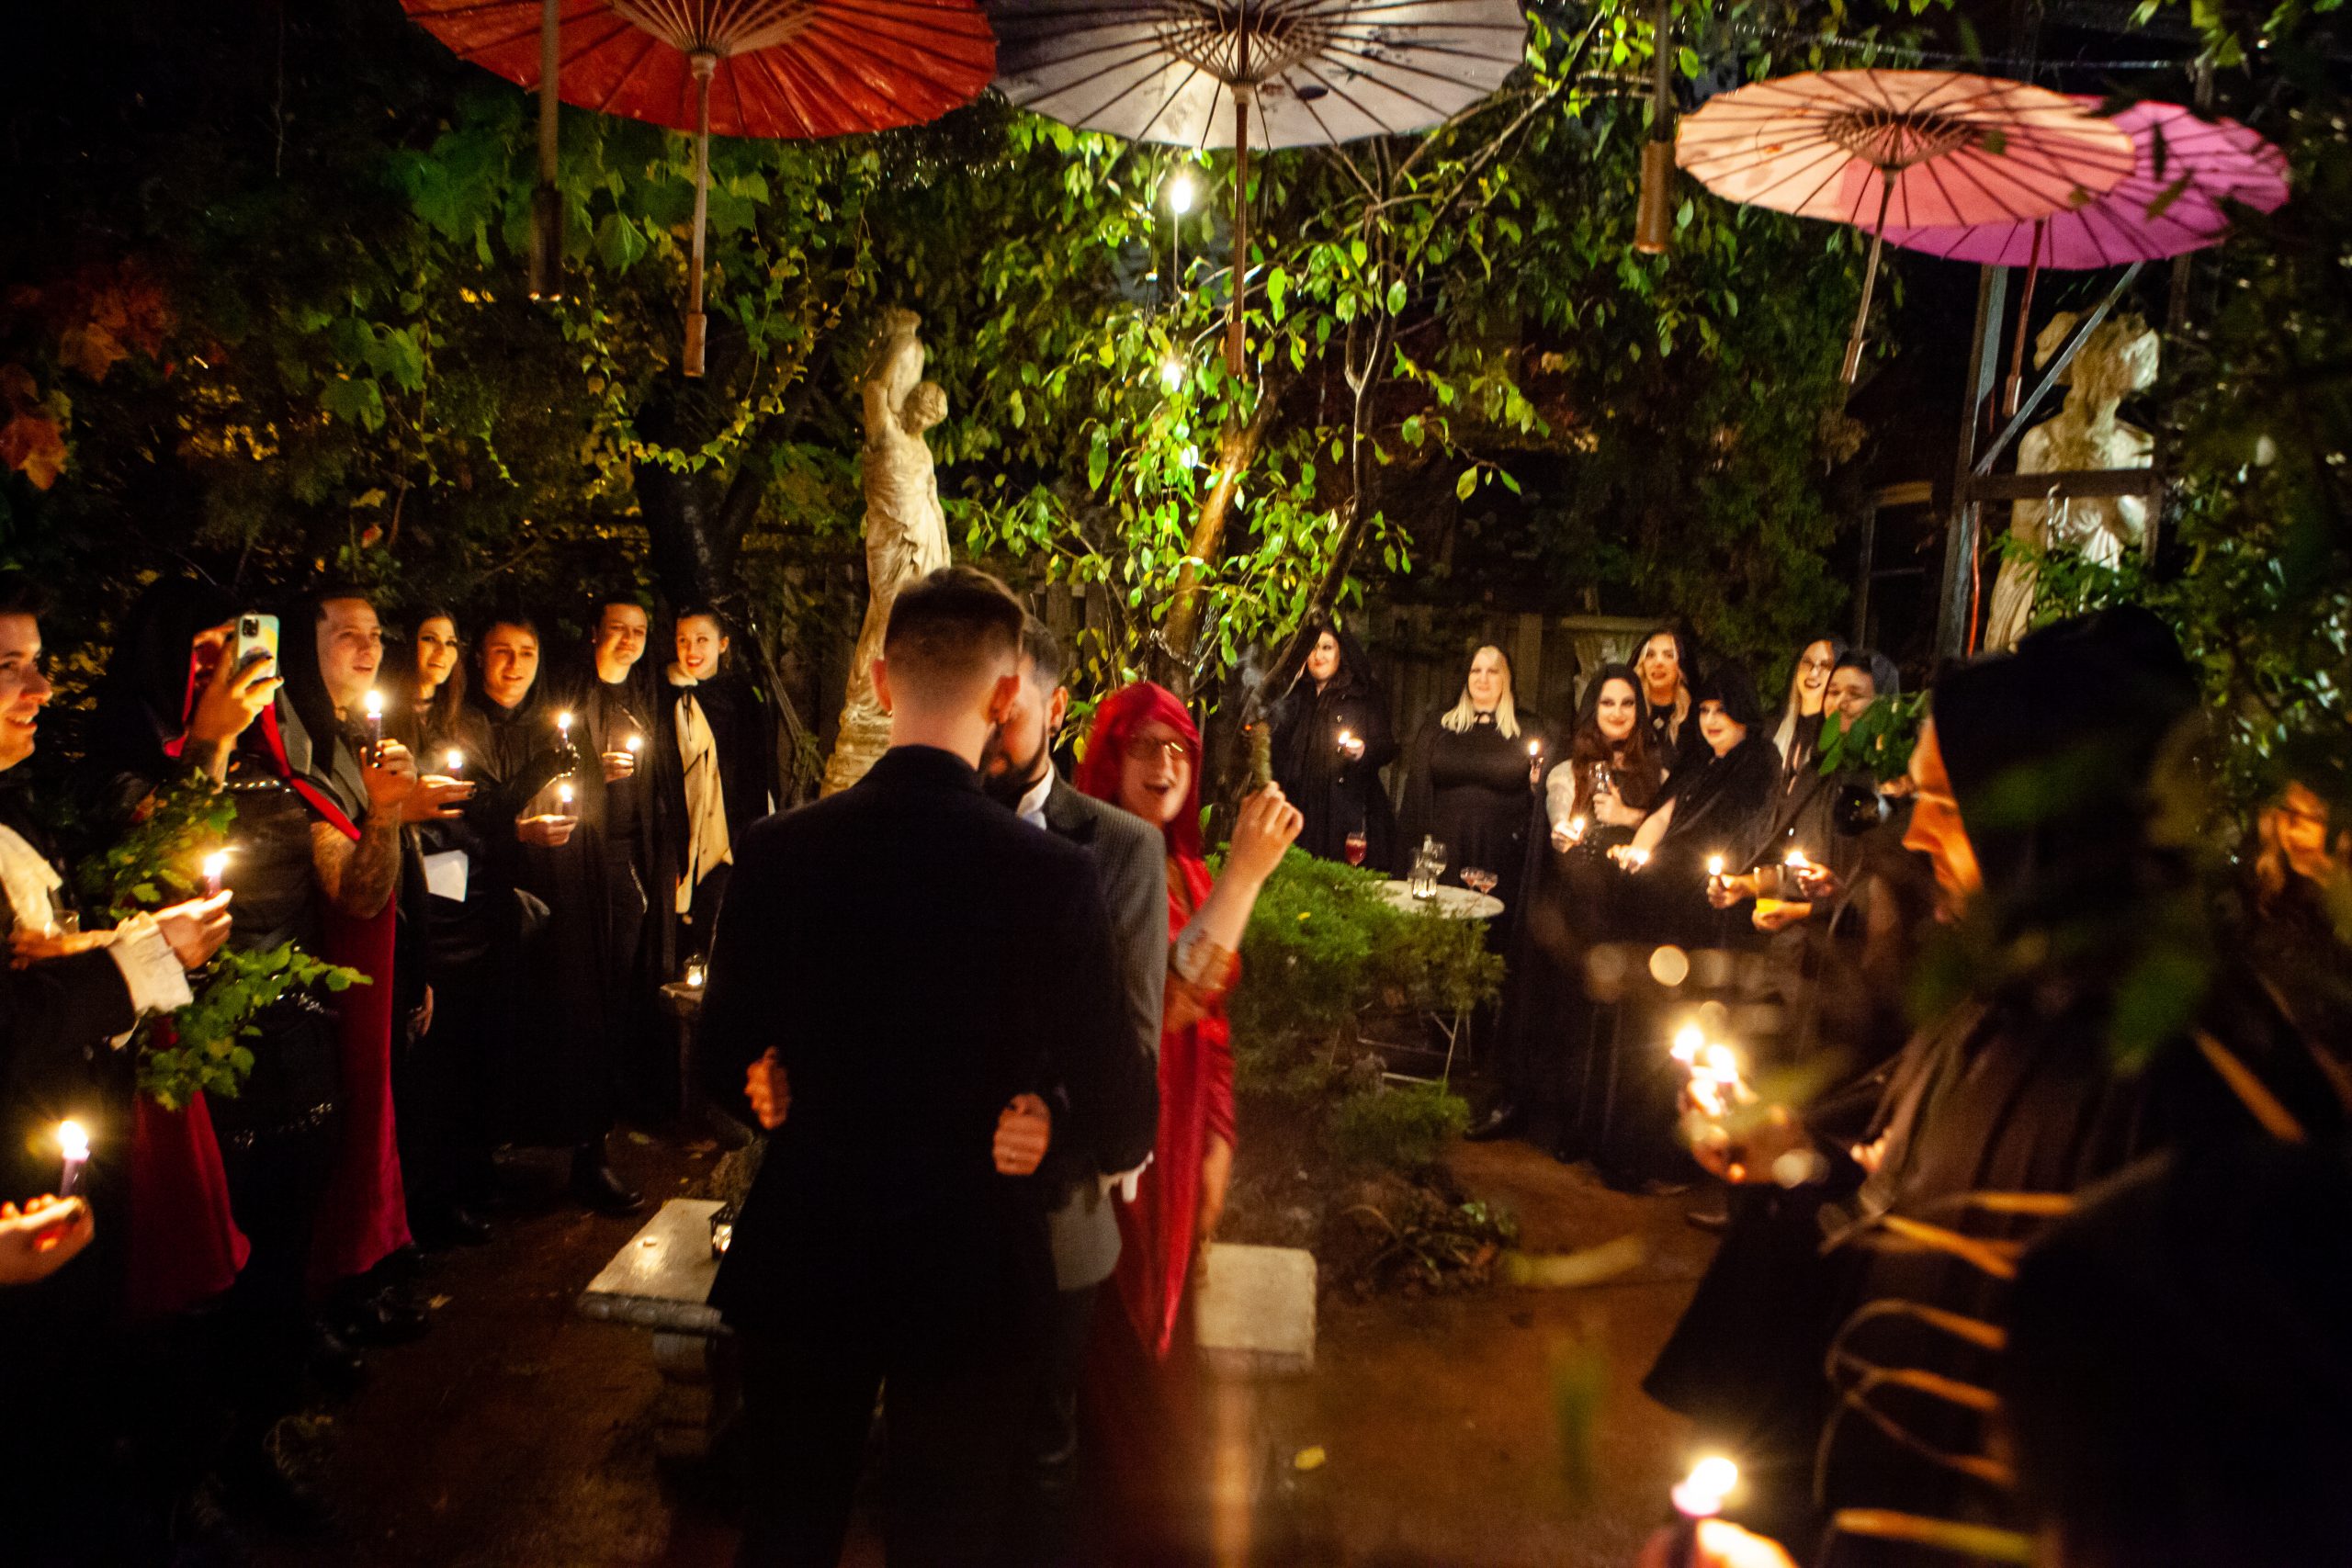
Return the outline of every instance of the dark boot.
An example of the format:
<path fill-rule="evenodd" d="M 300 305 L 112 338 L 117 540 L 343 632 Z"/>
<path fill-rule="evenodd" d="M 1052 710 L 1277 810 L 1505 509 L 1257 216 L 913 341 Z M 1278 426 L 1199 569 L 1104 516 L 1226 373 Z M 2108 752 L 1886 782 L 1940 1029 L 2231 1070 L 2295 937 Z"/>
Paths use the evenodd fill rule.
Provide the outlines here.
<path fill-rule="evenodd" d="M 641 1194 L 625 1185 L 608 1163 L 603 1135 L 582 1144 L 574 1153 L 570 1188 L 574 1199 L 592 1212 L 613 1217 L 625 1217 L 640 1212 L 645 1204 Z"/>

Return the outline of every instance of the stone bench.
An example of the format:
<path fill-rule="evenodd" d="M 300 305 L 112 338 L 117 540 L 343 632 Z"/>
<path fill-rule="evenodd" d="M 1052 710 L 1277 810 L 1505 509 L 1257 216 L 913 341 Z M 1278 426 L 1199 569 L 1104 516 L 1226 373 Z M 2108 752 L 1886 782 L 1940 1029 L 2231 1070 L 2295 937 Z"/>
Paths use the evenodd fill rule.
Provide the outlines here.
<path fill-rule="evenodd" d="M 657 1410 L 656 1449 L 664 1458 L 688 1459 L 707 1457 L 712 1438 L 731 1412 L 737 1394 L 726 1367 L 725 1348 L 730 1334 L 707 1299 L 718 1265 L 710 1247 L 710 1218 L 721 1205 L 713 1200 L 669 1199 L 591 1281 L 576 1304 L 585 1318 L 652 1330 L 654 1361 L 664 1382 Z"/>

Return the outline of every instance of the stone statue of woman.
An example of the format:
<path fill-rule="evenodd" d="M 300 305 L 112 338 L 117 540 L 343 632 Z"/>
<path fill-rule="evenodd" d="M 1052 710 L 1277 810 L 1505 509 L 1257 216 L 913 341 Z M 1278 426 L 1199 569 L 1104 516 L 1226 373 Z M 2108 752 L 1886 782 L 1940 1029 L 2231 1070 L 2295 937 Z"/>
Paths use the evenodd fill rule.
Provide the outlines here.
<path fill-rule="evenodd" d="M 2027 432 L 2019 441 L 2019 474 L 2146 468 L 2154 463 L 2154 441 L 2149 433 L 2117 418 L 2123 399 L 2155 383 L 2159 336 L 2136 316 L 2123 314 L 2097 328 L 2061 377 L 2068 389 L 2061 413 Z M 2143 495 L 2018 501 L 2012 507 L 2010 537 L 2029 549 L 2006 553 L 1994 585 L 1982 647 L 1988 651 L 2012 649 L 2030 628 L 2042 552 L 2070 549 L 2100 565 L 2113 568 L 2144 538 L 2149 502 Z M 2064 343 L 2078 318 L 2064 312 L 2050 322 L 2037 341 L 2036 366 L 2046 364 Z"/>
<path fill-rule="evenodd" d="M 887 310 L 862 384 L 865 440 L 860 465 L 866 502 L 865 529 L 870 597 L 850 671 L 840 731 L 822 782 L 826 795 L 854 784 L 889 745 L 889 719 L 879 705 L 870 671 L 880 655 L 891 606 L 901 588 L 950 563 L 945 521 L 925 433 L 944 419 L 947 403 L 941 387 L 922 378 L 926 354 L 917 334 L 921 318 L 910 310 Z"/>

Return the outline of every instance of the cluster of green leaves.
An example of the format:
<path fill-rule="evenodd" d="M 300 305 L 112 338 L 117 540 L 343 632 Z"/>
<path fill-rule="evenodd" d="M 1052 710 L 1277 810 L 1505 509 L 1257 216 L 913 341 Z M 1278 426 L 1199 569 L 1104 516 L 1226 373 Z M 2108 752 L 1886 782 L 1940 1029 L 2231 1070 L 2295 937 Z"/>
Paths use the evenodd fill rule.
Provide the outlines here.
<path fill-rule="evenodd" d="M 193 1002 L 164 1018 L 142 1020 L 134 1035 L 140 1090 L 166 1110 L 182 1110 L 198 1091 L 234 1097 L 253 1066 L 253 1052 L 243 1041 L 259 1035 L 259 1014 L 291 995 L 321 988 L 336 993 L 369 980 L 356 970 L 324 963 L 288 942 L 263 950 L 223 949 L 191 981 Z M 76 869 L 75 884 L 92 905 L 103 905 L 112 921 L 177 901 L 198 888 L 202 856 L 223 846 L 235 815 L 233 803 L 220 784 L 193 773 L 154 790 L 117 841 L 85 858 Z"/>
<path fill-rule="evenodd" d="M 1284 1057 L 1329 1051 L 1346 1025 L 1374 1012 L 1453 1015 L 1480 1007 L 1499 995 L 1502 960 L 1487 950 L 1481 922 L 1435 918 L 1392 905 L 1382 891 L 1383 874 L 1316 858 L 1295 850 L 1286 854 L 1262 889 L 1245 936 L 1241 953 L 1244 977 L 1229 1004 L 1237 1052 Z"/>
<path fill-rule="evenodd" d="M 1885 784 L 1905 774 L 1926 715 L 1926 692 L 1879 697 L 1853 723 L 1825 726 L 1821 739 L 1820 772 L 1826 774 L 1848 771 L 1866 771 L 1876 783 Z"/>
<path fill-rule="evenodd" d="M 1433 1165 L 1445 1143 L 1467 1128 L 1471 1115 L 1467 1101 L 1441 1083 L 1374 1088 L 1344 1097 L 1333 1111 L 1330 1130 L 1335 1151 L 1351 1163 L 1411 1173 Z"/>
<path fill-rule="evenodd" d="M 153 793 L 115 842 L 86 858 L 76 869 L 77 888 L 85 905 L 105 909 L 107 919 L 114 922 L 192 895 L 202 882 L 201 856 L 224 844 L 236 812 L 228 792 L 207 777 L 193 774 L 187 780 Z"/>
<path fill-rule="evenodd" d="M 324 963 L 288 942 L 265 950 L 223 949 L 203 971 L 193 1003 L 164 1019 L 142 1023 L 139 1037 L 139 1089 L 166 1110 L 182 1110 L 197 1092 L 234 1097 L 254 1065 L 254 1054 L 244 1041 L 261 1034 L 255 1020 L 268 1008 L 294 996 L 322 988 L 334 994 L 371 981 L 356 970 Z"/>

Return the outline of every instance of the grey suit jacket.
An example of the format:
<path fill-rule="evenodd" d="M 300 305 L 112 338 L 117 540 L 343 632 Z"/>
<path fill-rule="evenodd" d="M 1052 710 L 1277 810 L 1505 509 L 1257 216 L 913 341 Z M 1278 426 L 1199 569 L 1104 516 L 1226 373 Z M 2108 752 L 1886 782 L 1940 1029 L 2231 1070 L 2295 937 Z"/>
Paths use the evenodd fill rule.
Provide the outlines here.
<path fill-rule="evenodd" d="M 1114 948 L 1121 966 L 1125 1007 L 1137 1045 L 1150 1061 L 1158 1061 L 1170 941 L 1165 842 L 1159 830 L 1125 810 L 1078 792 L 1057 774 L 1043 807 L 1047 831 L 1089 850 L 1112 920 Z M 1114 1212 L 1114 1198 L 1102 1193 L 1098 1182 L 1080 1179 L 1051 1213 L 1051 1234 L 1057 1284 L 1064 1291 L 1091 1288 L 1111 1275 L 1119 1256 L 1120 1240 Z"/>

